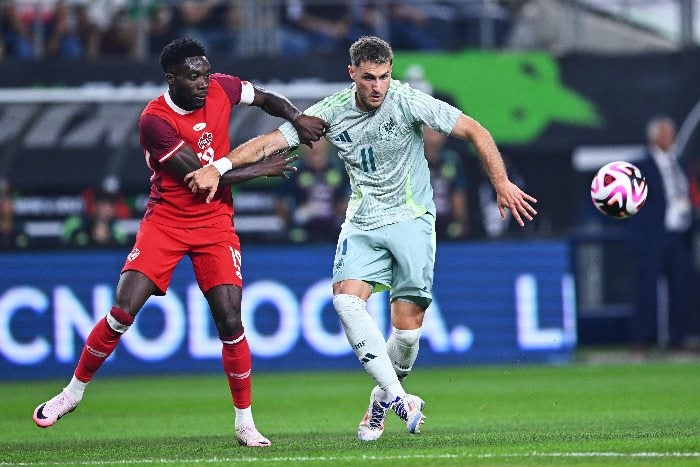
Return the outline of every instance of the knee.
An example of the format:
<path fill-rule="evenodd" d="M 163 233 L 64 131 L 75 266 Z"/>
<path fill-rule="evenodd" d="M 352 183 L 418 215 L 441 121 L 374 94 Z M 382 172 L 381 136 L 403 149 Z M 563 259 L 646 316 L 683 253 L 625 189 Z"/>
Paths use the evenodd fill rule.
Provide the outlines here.
<path fill-rule="evenodd" d="M 243 327 L 240 319 L 236 318 L 230 318 L 216 323 L 217 330 L 220 335 L 225 336 L 229 336 L 234 335 L 240 332 Z"/>
<path fill-rule="evenodd" d="M 349 294 L 336 294 L 333 299 L 333 305 L 340 319 L 344 322 L 365 312 L 365 306 L 366 302 L 357 296 Z"/>
<path fill-rule="evenodd" d="M 219 335 L 224 336 L 230 336 L 239 333 L 243 328 L 240 311 L 231 310 L 230 312 L 218 314 L 214 321 Z"/>
<path fill-rule="evenodd" d="M 420 328 L 416 329 L 406 330 L 401 330 L 393 327 L 393 333 L 394 337 L 399 344 L 405 347 L 412 347 L 418 344 L 421 332 Z"/>

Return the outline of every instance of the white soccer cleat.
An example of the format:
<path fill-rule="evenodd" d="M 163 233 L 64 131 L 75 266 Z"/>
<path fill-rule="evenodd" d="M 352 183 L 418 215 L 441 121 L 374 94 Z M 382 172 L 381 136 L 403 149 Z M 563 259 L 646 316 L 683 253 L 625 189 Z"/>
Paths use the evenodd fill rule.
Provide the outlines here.
<path fill-rule="evenodd" d="M 420 433 L 420 429 L 425 420 L 422 410 L 425 404 L 423 400 L 419 397 L 411 394 L 407 394 L 402 398 L 392 402 L 391 407 L 400 419 L 406 423 L 409 433 Z"/>
<path fill-rule="evenodd" d="M 74 401 L 64 390 L 56 396 L 48 401 L 43 403 L 36 408 L 33 414 L 33 419 L 38 427 L 45 428 L 51 426 L 57 422 L 64 415 L 73 411 L 78 406 L 78 401 Z"/>
<path fill-rule="evenodd" d="M 253 447 L 271 446 L 271 442 L 258 431 L 254 425 L 246 425 L 236 429 L 236 435 L 239 445 Z"/>
<path fill-rule="evenodd" d="M 377 393 L 382 390 L 376 385 L 371 392 L 369 406 L 362 420 L 359 425 L 357 435 L 358 439 L 362 441 L 373 441 L 377 440 L 382 436 L 384 429 L 384 422 L 386 418 L 387 408 L 383 407 L 377 400 Z"/>

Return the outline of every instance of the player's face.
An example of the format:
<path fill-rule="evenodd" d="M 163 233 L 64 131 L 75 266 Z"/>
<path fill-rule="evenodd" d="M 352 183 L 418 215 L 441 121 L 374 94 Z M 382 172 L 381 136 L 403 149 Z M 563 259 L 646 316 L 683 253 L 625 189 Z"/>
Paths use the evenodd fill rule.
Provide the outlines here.
<path fill-rule="evenodd" d="M 207 95 L 210 82 L 211 67 L 206 57 L 202 56 L 186 58 L 184 64 L 177 66 L 173 72 L 166 74 L 166 79 L 169 85 L 170 96 L 177 105 L 186 110 L 194 110 L 204 106 Z"/>
<path fill-rule="evenodd" d="M 348 68 L 351 79 L 356 83 L 356 103 L 359 109 L 363 111 L 369 111 L 374 110 L 380 107 L 385 97 L 389 87 L 391 79 L 392 65 L 389 63 L 378 64 L 373 62 L 363 62 L 357 67 L 350 65 Z"/>

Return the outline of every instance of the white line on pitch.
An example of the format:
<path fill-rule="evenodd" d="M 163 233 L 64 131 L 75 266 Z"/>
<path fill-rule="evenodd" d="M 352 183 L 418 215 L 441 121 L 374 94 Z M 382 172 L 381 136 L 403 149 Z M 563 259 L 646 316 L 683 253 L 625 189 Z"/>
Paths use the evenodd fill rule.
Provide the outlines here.
<path fill-rule="evenodd" d="M 311 457 L 307 456 L 265 457 L 252 457 L 240 458 L 232 457 L 222 458 L 218 457 L 195 459 L 140 459 L 118 460 L 103 460 L 64 462 L 24 462 L 16 463 L 0 462 L 0 466 L 84 465 L 117 465 L 160 464 L 213 464 L 237 462 L 255 463 L 260 462 L 312 462 L 327 461 L 382 460 L 441 459 L 476 459 L 521 458 L 525 459 L 540 458 L 656 458 L 700 458 L 700 452 L 630 452 L 534 452 L 493 454 L 487 453 L 444 454 L 426 455 L 417 454 L 413 455 L 372 455 L 350 456 L 321 456 Z"/>

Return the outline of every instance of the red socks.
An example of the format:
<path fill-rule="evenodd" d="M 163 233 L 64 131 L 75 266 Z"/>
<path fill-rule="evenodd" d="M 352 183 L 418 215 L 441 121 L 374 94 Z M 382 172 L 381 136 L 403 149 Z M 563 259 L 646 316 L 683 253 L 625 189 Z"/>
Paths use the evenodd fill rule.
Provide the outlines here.
<path fill-rule="evenodd" d="M 249 346 L 243 331 L 232 337 L 220 337 L 223 344 L 222 353 L 222 359 L 223 367 L 227 377 L 232 397 L 234 406 L 241 409 L 250 407 L 251 403 L 251 376 L 252 360 Z"/>
<path fill-rule="evenodd" d="M 75 375 L 77 379 L 83 382 L 89 382 L 108 356 L 111 354 L 117 345 L 121 336 L 128 328 L 133 323 L 134 319 L 130 314 L 116 307 L 112 307 L 110 313 L 96 323 L 88 337 L 75 371 Z"/>
<path fill-rule="evenodd" d="M 96 323 L 88 337 L 75 371 L 76 378 L 83 382 L 89 382 L 107 358 L 115 349 L 123 333 L 133 324 L 134 318 L 126 312 L 113 306 L 109 314 Z M 251 375 L 252 361 L 249 345 L 242 330 L 239 334 L 229 337 L 220 336 L 223 345 L 222 350 L 222 364 L 228 380 L 234 406 L 240 409 L 251 407 Z"/>

